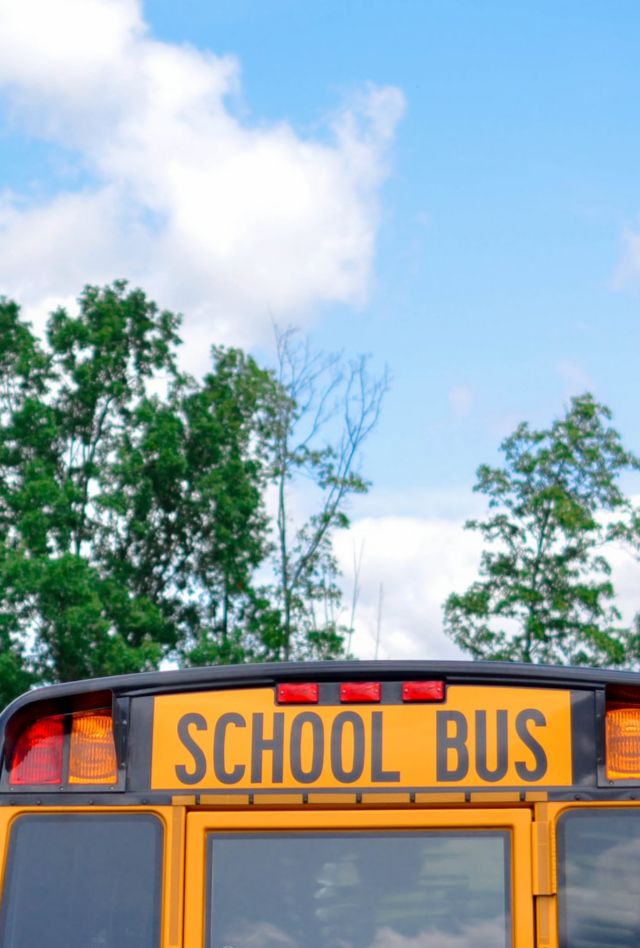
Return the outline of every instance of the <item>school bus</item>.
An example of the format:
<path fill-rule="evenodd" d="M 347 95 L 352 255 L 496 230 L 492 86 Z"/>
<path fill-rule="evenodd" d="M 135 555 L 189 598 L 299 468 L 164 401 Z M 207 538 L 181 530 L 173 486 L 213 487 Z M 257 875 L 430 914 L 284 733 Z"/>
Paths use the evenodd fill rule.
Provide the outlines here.
<path fill-rule="evenodd" d="M 0 788 L 1 891 L 0 942 L 2 948 L 433 948 L 638 948 L 640 937 L 640 676 L 630 673 L 489 663 L 397 662 L 336 662 L 209 668 L 118 677 L 39 689 L 15 701 L 0 718 L 2 757 Z"/>

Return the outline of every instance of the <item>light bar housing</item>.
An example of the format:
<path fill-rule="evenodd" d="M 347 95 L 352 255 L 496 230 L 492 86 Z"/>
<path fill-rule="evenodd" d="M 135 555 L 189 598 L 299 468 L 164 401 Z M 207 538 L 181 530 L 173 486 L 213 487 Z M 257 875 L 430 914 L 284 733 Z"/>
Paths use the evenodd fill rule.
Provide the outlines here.
<path fill-rule="evenodd" d="M 111 707 L 42 716 L 24 724 L 15 737 L 13 747 L 5 763 L 9 788 L 83 786 L 89 787 L 114 786 L 118 783 L 118 769 Z"/>

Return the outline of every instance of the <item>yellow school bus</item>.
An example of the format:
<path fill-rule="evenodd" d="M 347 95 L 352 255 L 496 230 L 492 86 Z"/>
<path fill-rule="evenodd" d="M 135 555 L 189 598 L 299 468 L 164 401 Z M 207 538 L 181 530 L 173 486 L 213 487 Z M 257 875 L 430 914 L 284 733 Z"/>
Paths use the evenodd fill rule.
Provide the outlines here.
<path fill-rule="evenodd" d="M 210 668 L 120 677 L 42 688 L 15 701 L 0 718 L 1 948 L 508 948 L 638 948 L 640 937 L 640 676 L 629 673 L 488 663 L 348 663 L 336 662 Z"/>

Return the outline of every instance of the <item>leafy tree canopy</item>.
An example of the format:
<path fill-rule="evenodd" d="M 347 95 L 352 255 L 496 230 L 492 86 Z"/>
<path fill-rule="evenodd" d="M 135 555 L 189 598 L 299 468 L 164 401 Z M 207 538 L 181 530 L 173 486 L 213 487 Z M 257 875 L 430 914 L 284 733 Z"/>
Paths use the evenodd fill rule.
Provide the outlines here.
<path fill-rule="evenodd" d="M 13 302 L 0 300 L 0 634 L 3 647 L 0 675 L 3 701 L 34 683 L 156 668 L 163 656 L 179 653 L 186 659 L 207 641 L 207 661 L 245 657 L 246 647 L 235 655 L 234 625 L 252 599 L 251 575 L 268 551 L 263 493 L 267 469 L 262 455 L 267 404 L 273 400 L 274 378 L 238 349 L 213 348 L 211 371 L 200 384 L 177 370 L 179 320 L 121 282 L 103 289 L 88 287 L 81 296 L 77 316 L 58 309 L 48 320 L 46 343 L 39 342 Z"/>
<path fill-rule="evenodd" d="M 566 414 L 545 430 L 533 430 L 524 422 L 502 443 L 503 467 L 480 466 L 475 490 L 489 497 L 488 518 L 467 522 L 466 528 L 480 532 L 485 544 L 478 580 L 462 594 L 452 593 L 445 605 L 445 628 L 454 641 L 475 658 L 618 666 L 631 663 L 638 658 L 639 632 L 624 627 L 616 605 L 610 565 L 604 554 L 608 543 L 622 539 L 637 542 L 638 515 L 618 484 L 621 472 L 640 469 L 640 460 L 623 446 L 618 432 L 610 426 L 611 412 L 588 393 L 573 399 Z"/>
<path fill-rule="evenodd" d="M 367 487 L 354 470 L 355 451 L 377 416 L 379 397 L 357 409 L 352 384 L 346 424 L 364 424 L 366 431 L 351 431 L 345 439 L 316 448 L 295 429 L 311 408 L 304 400 L 310 392 L 295 373 L 289 379 L 264 369 L 239 349 L 213 346 L 210 371 L 198 381 L 178 368 L 180 319 L 121 281 L 103 288 L 86 287 L 74 315 L 61 308 L 50 315 L 44 340 L 38 339 L 14 302 L 0 298 L 0 700 L 2 704 L 34 684 L 153 669 L 166 657 L 185 665 L 298 657 L 334 657 L 344 652 L 344 637 L 333 616 L 316 617 L 317 604 L 324 601 L 336 608 L 340 598 L 330 544 L 331 530 L 346 524 L 344 498 Z M 270 488 L 280 490 L 300 469 L 313 470 L 326 499 L 297 530 L 293 547 L 282 540 L 280 530 L 288 515 L 276 526 L 267 515 L 266 498 Z M 273 555 L 284 548 L 286 568 L 270 572 Z M 333 394 L 333 380 L 319 397 L 325 407 Z"/>

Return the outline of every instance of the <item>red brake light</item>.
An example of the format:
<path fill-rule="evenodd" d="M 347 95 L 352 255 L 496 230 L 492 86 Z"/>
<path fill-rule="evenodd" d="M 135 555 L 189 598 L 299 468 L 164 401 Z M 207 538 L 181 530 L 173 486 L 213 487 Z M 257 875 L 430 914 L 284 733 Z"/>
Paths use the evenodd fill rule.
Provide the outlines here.
<path fill-rule="evenodd" d="M 341 702 L 380 702 L 381 698 L 381 684 L 378 682 L 356 682 L 354 683 L 344 683 L 340 685 L 340 698 Z"/>
<path fill-rule="evenodd" d="M 445 697 L 445 683 L 442 681 L 415 681 L 411 682 L 404 682 L 402 686 L 402 699 L 406 702 L 418 702 L 443 701 Z"/>
<path fill-rule="evenodd" d="M 14 785 L 23 785 L 62 784 L 62 776 L 64 733 L 64 716 L 53 716 L 38 720 L 26 728 L 19 737 L 14 748 L 9 775 L 9 784 Z"/>
<path fill-rule="evenodd" d="M 307 704 L 305 703 L 318 703 L 319 699 L 319 687 L 318 683 L 285 683 L 277 685 L 277 701 L 279 704 L 288 703 Z"/>

